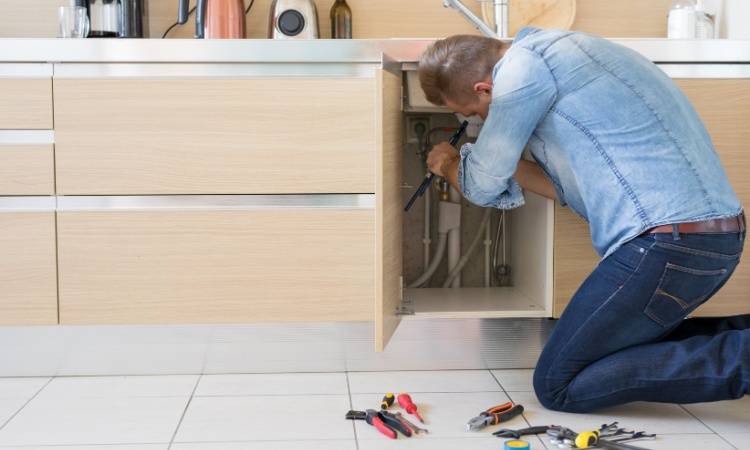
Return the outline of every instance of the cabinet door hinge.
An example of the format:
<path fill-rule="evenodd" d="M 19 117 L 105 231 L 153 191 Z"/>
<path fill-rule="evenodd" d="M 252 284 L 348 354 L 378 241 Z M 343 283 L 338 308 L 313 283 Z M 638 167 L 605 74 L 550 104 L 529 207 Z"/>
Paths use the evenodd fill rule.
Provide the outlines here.
<path fill-rule="evenodd" d="M 396 310 L 396 315 L 415 315 L 414 306 L 412 300 L 409 298 L 404 297 L 404 288 L 403 277 L 400 277 L 400 283 L 399 304 Z"/>

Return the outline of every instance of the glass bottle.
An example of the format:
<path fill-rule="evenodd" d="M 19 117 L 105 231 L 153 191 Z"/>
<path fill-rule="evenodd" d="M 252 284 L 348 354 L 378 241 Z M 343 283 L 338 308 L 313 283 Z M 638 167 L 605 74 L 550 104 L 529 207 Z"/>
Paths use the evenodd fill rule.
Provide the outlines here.
<path fill-rule="evenodd" d="M 331 38 L 336 39 L 352 39 L 352 12 L 345 0 L 336 0 L 330 11 L 331 29 Z"/>
<path fill-rule="evenodd" d="M 674 0 L 668 16 L 668 39 L 694 39 L 696 32 L 696 24 L 697 20 L 696 7 L 694 0 Z"/>
<path fill-rule="evenodd" d="M 708 14 L 705 8 L 705 0 L 697 0 L 696 9 L 696 39 L 710 39 L 714 38 L 715 23 L 712 15 Z"/>

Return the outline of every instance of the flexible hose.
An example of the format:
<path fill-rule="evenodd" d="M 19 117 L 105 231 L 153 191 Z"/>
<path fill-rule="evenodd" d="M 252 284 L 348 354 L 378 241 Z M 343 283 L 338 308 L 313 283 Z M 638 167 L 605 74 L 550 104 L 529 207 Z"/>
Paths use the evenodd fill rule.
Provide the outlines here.
<path fill-rule="evenodd" d="M 459 275 L 481 241 L 484 233 L 484 229 L 487 225 L 492 213 L 492 208 L 486 208 L 482 220 L 482 221 L 474 238 L 466 252 L 460 259 L 454 268 L 453 267 L 443 284 L 442 287 L 446 288 L 450 286 L 455 278 Z"/>
<path fill-rule="evenodd" d="M 419 278 L 408 286 L 410 288 L 418 288 L 428 282 L 435 272 L 442 261 L 447 245 L 447 233 L 438 233 L 438 239 L 437 250 L 431 261 L 429 266 Z"/>

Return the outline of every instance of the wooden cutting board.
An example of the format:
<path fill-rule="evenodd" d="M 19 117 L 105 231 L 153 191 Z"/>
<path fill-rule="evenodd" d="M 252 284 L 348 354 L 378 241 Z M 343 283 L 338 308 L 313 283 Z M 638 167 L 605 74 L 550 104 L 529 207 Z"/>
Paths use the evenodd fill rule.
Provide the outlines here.
<path fill-rule="evenodd" d="M 510 0 L 510 35 L 512 36 L 522 27 L 531 25 L 542 28 L 563 29 L 570 29 L 575 19 L 576 13 L 576 0 Z"/>

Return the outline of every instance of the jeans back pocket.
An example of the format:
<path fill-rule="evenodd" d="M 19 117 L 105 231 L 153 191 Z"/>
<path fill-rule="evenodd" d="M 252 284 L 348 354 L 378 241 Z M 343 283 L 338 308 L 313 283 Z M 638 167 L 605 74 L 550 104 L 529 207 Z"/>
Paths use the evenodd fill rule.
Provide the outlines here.
<path fill-rule="evenodd" d="M 709 298 L 726 279 L 732 273 L 726 268 L 707 270 L 695 269 L 676 265 L 671 263 L 667 263 L 657 288 L 644 310 L 645 314 L 663 327 L 669 327 L 680 321 Z"/>

